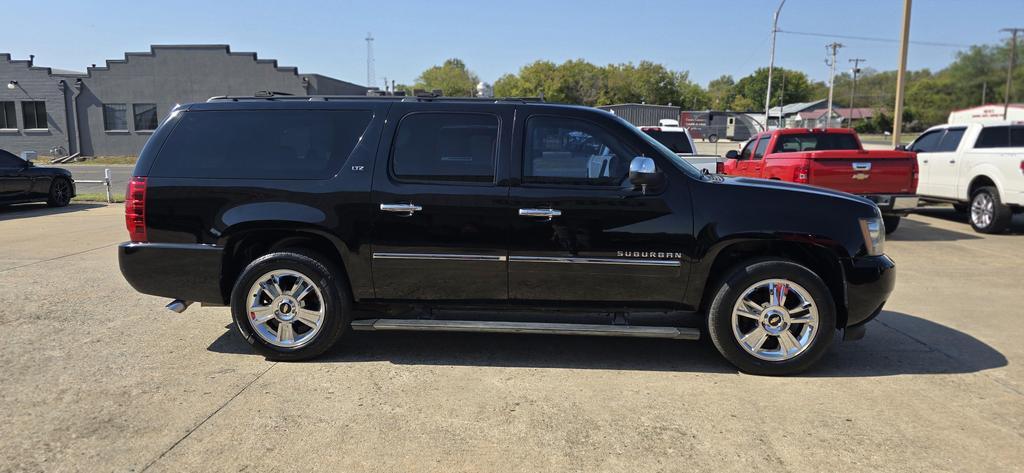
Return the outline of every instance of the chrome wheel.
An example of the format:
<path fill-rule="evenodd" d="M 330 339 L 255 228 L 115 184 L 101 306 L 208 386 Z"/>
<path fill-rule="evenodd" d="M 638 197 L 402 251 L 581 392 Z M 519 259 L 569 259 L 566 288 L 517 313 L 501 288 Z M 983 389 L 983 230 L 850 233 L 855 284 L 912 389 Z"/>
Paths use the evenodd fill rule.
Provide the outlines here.
<path fill-rule="evenodd" d="M 976 227 L 985 228 L 991 225 L 994 218 L 995 210 L 995 203 L 991 195 L 983 191 L 975 195 L 971 205 L 971 218 L 972 222 Z"/>
<path fill-rule="evenodd" d="M 297 271 L 289 270 L 277 270 L 266 273 L 257 280 L 249 289 L 248 320 L 255 333 L 266 342 L 272 345 L 285 348 L 299 348 L 313 341 L 324 323 L 325 305 L 321 291 L 311 279 Z"/>
<path fill-rule="evenodd" d="M 818 309 L 808 291 L 800 285 L 785 279 L 767 279 L 751 285 L 741 295 L 734 306 L 731 317 L 733 333 L 738 344 L 748 353 L 759 359 L 770 361 L 783 361 L 791 359 L 806 351 L 817 335 L 819 323 Z"/>

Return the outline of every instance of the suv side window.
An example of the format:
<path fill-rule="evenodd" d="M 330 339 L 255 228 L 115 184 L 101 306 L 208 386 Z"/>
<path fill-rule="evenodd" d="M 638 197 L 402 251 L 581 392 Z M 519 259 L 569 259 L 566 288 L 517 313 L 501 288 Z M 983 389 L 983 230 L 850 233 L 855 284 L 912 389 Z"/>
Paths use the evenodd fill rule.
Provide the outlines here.
<path fill-rule="evenodd" d="M 761 160 L 765 154 L 768 145 L 771 140 L 770 136 L 764 136 L 759 140 L 753 155 L 753 160 Z"/>
<path fill-rule="evenodd" d="M 747 142 L 743 148 L 739 155 L 738 160 L 750 160 L 752 153 L 757 141 L 756 137 Z"/>
<path fill-rule="evenodd" d="M 994 126 L 992 127 L 986 127 L 982 129 L 975 144 L 975 148 L 999 148 L 1010 147 L 1010 127 L 1006 126 Z"/>
<path fill-rule="evenodd" d="M 526 140 L 524 148 L 523 177 L 524 182 L 545 183 L 562 183 L 592 185 L 618 185 L 628 174 L 629 161 L 635 154 L 614 137 L 599 126 L 586 121 L 559 117 L 533 117 L 528 120 L 526 127 Z"/>
<path fill-rule="evenodd" d="M 391 173 L 398 180 L 437 181 L 493 182 L 499 122 L 495 115 L 473 113 L 417 112 L 406 115 L 399 124 L 391 156 Z"/>
<path fill-rule="evenodd" d="M 941 129 L 925 133 L 917 138 L 908 149 L 909 151 L 922 152 L 935 152 L 937 149 L 940 141 L 945 130 Z"/>
<path fill-rule="evenodd" d="M 335 175 L 359 142 L 372 117 L 372 112 L 361 110 L 234 110 L 230 111 L 192 111 L 184 113 L 162 147 L 150 174 L 156 177 L 222 178 L 251 179 L 327 179 Z"/>
<path fill-rule="evenodd" d="M 949 128 L 942 137 L 935 151 L 940 152 L 954 152 L 956 151 L 965 132 L 966 128 Z"/>

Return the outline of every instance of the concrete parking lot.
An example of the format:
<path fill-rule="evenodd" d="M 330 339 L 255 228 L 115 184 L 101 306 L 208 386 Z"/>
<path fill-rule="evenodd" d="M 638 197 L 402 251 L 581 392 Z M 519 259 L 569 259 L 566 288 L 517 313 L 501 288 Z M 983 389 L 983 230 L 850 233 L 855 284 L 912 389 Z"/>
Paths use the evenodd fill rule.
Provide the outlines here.
<path fill-rule="evenodd" d="M 1020 471 L 1024 441 L 1024 221 L 1018 215 L 1012 235 L 977 235 L 949 209 L 939 207 L 908 219 L 886 246 L 899 266 L 898 287 L 888 306 L 861 342 L 839 343 L 816 369 L 797 377 L 769 378 L 739 374 L 705 343 L 658 340 L 467 334 L 359 333 L 323 359 L 302 363 L 272 363 L 252 354 L 232 331 L 228 309 L 194 307 L 179 316 L 162 309 L 167 300 L 136 294 L 118 273 L 115 247 L 125 236 L 121 205 L 76 204 L 62 209 L 20 205 L 0 210 L 0 324 L 3 334 L 0 393 L 7 417 L 0 428 L 0 471 L 720 471 Z"/>

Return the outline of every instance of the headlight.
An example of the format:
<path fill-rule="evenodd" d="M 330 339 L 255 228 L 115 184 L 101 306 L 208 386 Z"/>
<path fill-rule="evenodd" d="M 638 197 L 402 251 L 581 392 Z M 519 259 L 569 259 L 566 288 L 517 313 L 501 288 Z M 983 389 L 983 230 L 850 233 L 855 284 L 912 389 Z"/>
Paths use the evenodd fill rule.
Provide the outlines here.
<path fill-rule="evenodd" d="M 872 218 L 863 218 L 859 220 L 860 226 L 866 247 L 868 256 L 879 256 L 884 253 L 885 231 L 881 216 Z"/>

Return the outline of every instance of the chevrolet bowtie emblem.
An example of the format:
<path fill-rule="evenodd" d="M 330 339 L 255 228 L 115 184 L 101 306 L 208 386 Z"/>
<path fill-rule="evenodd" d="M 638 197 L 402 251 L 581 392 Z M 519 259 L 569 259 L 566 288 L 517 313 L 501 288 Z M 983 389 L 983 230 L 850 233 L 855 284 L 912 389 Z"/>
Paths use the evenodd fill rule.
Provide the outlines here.
<path fill-rule="evenodd" d="M 864 180 L 869 178 L 869 174 L 867 173 L 857 173 L 852 175 L 852 179 L 857 180 Z"/>

